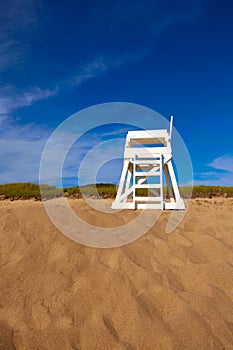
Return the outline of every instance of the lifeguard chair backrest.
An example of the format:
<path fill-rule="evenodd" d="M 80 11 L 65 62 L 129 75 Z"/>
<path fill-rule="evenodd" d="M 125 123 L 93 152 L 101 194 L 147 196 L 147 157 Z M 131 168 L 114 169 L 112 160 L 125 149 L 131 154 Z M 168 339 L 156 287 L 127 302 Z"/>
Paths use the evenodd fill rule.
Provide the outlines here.
<path fill-rule="evenodd" d="M 151 145 L 157 146 L 170 147 L 172 133 L 173 117 L 174 116 L 171 116 L 169 134 L 166 129 L 152 130 L 146 130 L 130 131 L 127 133 L 126 142 L 126 147 L 137 147 Z"/>

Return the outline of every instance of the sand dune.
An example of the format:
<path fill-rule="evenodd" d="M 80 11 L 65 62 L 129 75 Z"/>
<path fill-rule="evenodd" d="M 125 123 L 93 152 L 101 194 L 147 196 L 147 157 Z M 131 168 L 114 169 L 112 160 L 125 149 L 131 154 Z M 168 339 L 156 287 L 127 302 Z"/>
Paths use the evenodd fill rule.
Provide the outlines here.
<path fill-rule="evenodd" d="M 107 349 L 144 350 L 208 350 L 233 349 L 233 199 L 197 199 L 192 201 L 188 212 L 179 227 L 170 235 L 165 233 L 165 227 L 170 213 L 165 211 L 154 226 L 146 235 L 131 244 L 117 248 L 107 249 L 99 249 L 83 246 L 67 238 L 56 229 L 50 221 L 41 202 L 27 201 L 0 201 L 0 349 L 34 350 L 103 350 Z M 133 211 L 105 214 L 97 214 L 81 200 L 70 200 L 72 207 L 85 219 L 100 226 L 120 225 L 131 220 L 138 214 Z"/>

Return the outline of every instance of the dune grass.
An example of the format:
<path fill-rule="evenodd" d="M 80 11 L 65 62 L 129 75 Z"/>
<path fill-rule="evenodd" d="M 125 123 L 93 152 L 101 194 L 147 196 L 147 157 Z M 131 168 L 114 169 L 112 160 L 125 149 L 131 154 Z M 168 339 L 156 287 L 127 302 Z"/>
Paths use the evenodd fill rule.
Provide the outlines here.
<path fill-rule="evenodd" d="M 79 186 L 64 188 L 64 191 L 65 195 L 69 197 L 74 196 L 78 197 L 83 195 L 92 196 L 101 196 L 114 197 L 116 194 L 117 189 L 116 185 L 110 184 L 105 184 L 99 183 L 101 184 L 92 184 L 83 186 Z"/>
<path fill-rule="evenodd" d="M 117 186 L 112 184 L 94 184 L 83 186 L 67 187 L 63 189 L 57 188 L 54 186 L 45 184 L 43 185 L 39 185 L 27 182 L 28 183 L 16 183 L 4 184 L 0 185 L 0 199 L 9 199 L 13 200 L 20 199 L 28 199 L 33 198 L 39 200 L 41 199 L 41 192 L 43 198 L 54 198 L 59 197 L 64 195 L 71 198 L 80 198 L 84 195 L 85 196 L 101 197 L 110 198 L 114 198 L 117 190 Z M 233 186 L 229 187 L 223 186 L 208 186 L 201 185 L 192 187 L 182 186 L 180 188 L 181 195 L 185 198 L 192 196 L 193 198 L 200 197 L 210 198 L 218 196 L 229 197 L 233 197 Z M 142 189 L 139 196 L 147 196 L 147 189 Z M 166 195 L 167 189 L 165 186 L 164 191 Z"/>
<path fill-rule="evenodd" d="M 61 196 L 63 193 L 63 191 L 51 185 L 43 185 L 39 186 L 39 185 L 27 182 L 28 183 L 16 183 L 4 184 L 0 185 L 0 195 L 2 198 L 14 200 L 19 199 L 29 199 L 33 198 L 37 199 L 41 199 L 41 190 L 42 190 L 45 197 L 47 196 L 48 198 Z"/>

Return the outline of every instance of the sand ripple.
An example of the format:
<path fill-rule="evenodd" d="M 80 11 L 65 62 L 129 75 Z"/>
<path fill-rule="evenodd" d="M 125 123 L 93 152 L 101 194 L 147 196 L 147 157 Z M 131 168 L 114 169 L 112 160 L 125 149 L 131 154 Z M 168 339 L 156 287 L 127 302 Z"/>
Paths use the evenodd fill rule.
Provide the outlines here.
<path fill-rule="evenodd" d="M 15 349 L 20 350 L 97 350 L 113 349 L 138 350 L 216 350 L 233 350 L 233 219 L 232 215 L 233 201 L 227 199 L 213 200 L 194 200 L 184 220 L 172 234 L 166 235 L 165 229 L 169 213 L 165 211 L 153 228 L 144 236 L 132 244 L 112 249 L 98 249 L 82 246 L 70 240 L 57 231 L 48 218 L 41 203 L 31 201 L 1 202 L 0 239 L 0 349 L 7 350 Z M 85 220 L 102 226 L 121 225 L 132 220 L 138 213 L 131 211 L 125 211 L 121 213 L 97 214 L 80 200 L 72 201 L 72 206 Z"/>

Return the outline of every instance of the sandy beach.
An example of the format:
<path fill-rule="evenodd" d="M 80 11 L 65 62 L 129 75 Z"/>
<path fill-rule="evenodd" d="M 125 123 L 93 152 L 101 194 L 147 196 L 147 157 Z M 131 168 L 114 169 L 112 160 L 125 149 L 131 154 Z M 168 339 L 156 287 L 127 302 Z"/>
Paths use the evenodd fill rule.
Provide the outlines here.
<path fill-rule="evenodd" d="M 164 211 L 158 221 L 143 237 L 132 243 L 118 248 L 102 249 L 87 247 L 70 240 L 57 230 L 48 217 L 41 202 L 32 200 L 22 201 L 0 201 L 0 350 L 106 350 L 110 349 L 139 350 L 233 350 L 233 199 L 193 199 L 185 218 L 172 234 L 165 234 L 165 228 L 170 212 Z M 131 220 L 138 214 L 134 211 L 125 211 L 107 214 L 97 214 L 81 200 L 70 200 L 71 205 L 80 216 L 100 226 L 119 225 Z"/>

